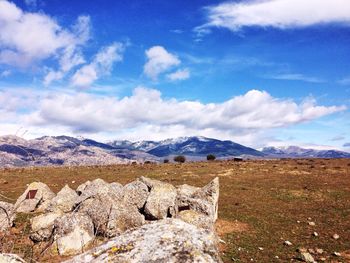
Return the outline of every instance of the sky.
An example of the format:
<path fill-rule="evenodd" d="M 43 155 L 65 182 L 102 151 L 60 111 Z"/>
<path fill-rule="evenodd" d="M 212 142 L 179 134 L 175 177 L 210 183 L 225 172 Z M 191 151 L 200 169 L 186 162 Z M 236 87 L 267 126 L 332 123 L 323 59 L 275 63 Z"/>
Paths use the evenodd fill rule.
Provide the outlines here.
<path fill-rule="evenodd" d="M 96 1 L 28 0 L 0 1 L 0 135 L 11 134 L 30 139 L 46 135 L 63 135 L 79 136 L 105 141 L 120 139 L 136 140 L 158 140 L 182 136 L 202 136 L 230 140 L 253 147 L 298 145 L 311 148 L 350 150 L 350 0 L 243 0 L 239 1 L 195 0 L 188 1 L 136 0 L 121 1 L 103 0 Z"/>

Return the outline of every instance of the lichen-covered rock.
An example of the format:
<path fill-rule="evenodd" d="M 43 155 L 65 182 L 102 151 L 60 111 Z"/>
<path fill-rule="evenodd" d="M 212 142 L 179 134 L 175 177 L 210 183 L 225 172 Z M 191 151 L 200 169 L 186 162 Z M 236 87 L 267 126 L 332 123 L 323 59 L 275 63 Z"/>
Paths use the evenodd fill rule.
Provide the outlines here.
<path fill-rule="evenodd" d="M 140 226 L 145 223 L 144 217 L 138 210 L 135 206 L 129 205 L 124 205 L 124 203 L 115 201 L 107 196 L 100 196 L 96 195 L 94 198 L 90 198 L 81 203 L 78 211 L 87 215 L 91 218 L 96 230 L 96 233 L 104 236 L 111 237 L 115 236 L 128 229 L 135 227 Z"/>
<path fill-rule="evenodd" d="M 106 199 L 107 198 L 111 201 L 119 201 L 122 197 L 122 192 L 121 190 L 119 191 L 113 186 L 101 179 L 96 179 L 86 186 L 80 195 L 76 200 L 76 205 L 78 205 L 87 199 L 96 198 L 102 197 Z"/>
<path fill-rule="evenodd" d="M 13 226 L 13 222 L 15 218 L 16 215 L 14 209 L 14 205 L 10 203 L 0 201 L 0 231 L 5 231 L 9 228 Z"/>
<path fill-rule="evenodd" d="M 83 191 L 84 191 L 87 186 L 91 184 L 91 181 L 87 180 L 89 181 L 86 181 L 86 182 L 82 184 L 77 187 L 76 191 L 78 195 L 81 195 Z"/>
<path fill-rule="evenodd" d="M 86 247 L 93 241 L 94 237 L 94 227 L 92 221 L 90 217 L 84 214 L 71 212 L 55 220 L 54 240 L 57 247 L 58 253 L 61 255 L 71 255 L 83 252 Z"/>
<path fill-rule="evenodd" d="M 149 178 L 141 177 L 140 180 L 147 185 L 150 190 L 144 209 L 145 214 L 151 219 L 163 219 L 170 215 L 170 216 L 175 215 L 175 202 L 177 194 L 176 188 L 173 185 L 159 181 L 150 179 Z"/>
<path fill-rule="evenodd" d="M 25 261 L 17 255 L 13 254 L 4 253 L 0 253 L 0 263 L 25 263 Z"/>
<path fill-rule="evenodd" d="M 136 206 L 138 209 L 142 209 L 144 206 L 149 195 L 148 186 L 139 180 L 136 180 L 124 186 L 123 191 L 123 200 L 125 204 L 132 205 Z"/>
<path fill-rule="evenodd" d="M 121 204 L 117 204 L 119 205 L 114 204 L 112 208 L 107 222 L 106 223 L 106 228 L 105 235 L 108 237 L 113 237 L 124 232 L 129 229 L 131 229 L 142 226 L 145 222 L 145 217 L 134 207 L 129 205 Z"/>
<path fill-rule="evenodd" d="M 195 226 L 184 222 L 178 219 L 165 219 L 149 224 L 147 224 L 133 231 L 128 231 L 104 244 L 70 260 L 65 263 L 76 263 L 91 262 L 95 263 L 104 262 L 127 262 L 131 263 L 142 262 L 162 262 L 166 263 L 185 262 L 204 262 L 208 263 L 217 262 L 221 262 L 217 247 L 217 237 L 213 232 L 195 227 Z"/>
<path fill-rule="evenodd" d="M 218 210 L 219 190 L 219 178 L 217 177 L 214 179 L 208 184 L 194 193 L 192 196 L 193 198 L 200 199 L 207 201 L 211 206 L 212 207 L 212 211 L 210 212 L 210 216 L 212 216 L 214 222 L 215 221 L 216 221 L 218 217 Z"/>
<path fill-rule="evenodd" d="M 200 228 L 208 229 L 213 231 L 214 229 L 214 225 L 212 219 L 207 216 L 203 214 L 193 210 L 183 210 L 185 211 L 180 211 L 176 217 L 186 222 L 194 225 Z"/>
<path fill-rule="evenodd" d="M 47 209 L 47 211 L 52 212 L 57 211 L 61 211 L 66 213 L 72 211 L 73 208 L 78 197 L 78 194 L 72 189 L 67 185 L 65 185 L 57 194 L 51 201 Z"/>
<path fill-rule="evenodd" d="M 184 185 L 177 186 L 177 194 L 180 196 L 188 196 L 188 197 L 195 193 L 197 191 L 201 189 L 198 187 L 191 186 L 186 184 L 182 184 Z"/>
<path fill-rule="evenodd" d="M 31 229 L 30 238 L 34 241 L 38 242 L 41 241 L 49 240 L 53 233 L 54 225 L 55 220 L 63 215 L 64 214 L 60 211 L 55 211 L 57 212 L 52 212 L 39 215 L 35 217 L 30 220 L 31 224 Z"/>
<path fill-rule="evenodd" d="M 38 212 L 43 212 L 48 206 L 50 202 L 55 196 L 55 195 L 46 184 L 39 182 L 34 182 L 29 185 L 25 191 L 17 200 L 15 206 L 16 211 L 19 212 L 27 213 L 35 211 Z"/>
<path fill-rule="evenodd" d="M 192 193 L 190 191 L 186 191 L 178 192 L 176 200 L 176 209 L 177 215 L 180 211 L 187 210 L 192 210 L 203 214 L 207 216 L 212 223 L 216 222 L 218 211 L 219 189 L 219 180 L 220 179 L 216 178 L 207 185 L 197 190 Z"/>
<path fill-rule="evenodd" d="M 117 192 L 121 192 L 123 189 L 123 185 L 121 184 L 116 182 L 112 182 L 111 184 L 110 182 L 110 186 Z"/>

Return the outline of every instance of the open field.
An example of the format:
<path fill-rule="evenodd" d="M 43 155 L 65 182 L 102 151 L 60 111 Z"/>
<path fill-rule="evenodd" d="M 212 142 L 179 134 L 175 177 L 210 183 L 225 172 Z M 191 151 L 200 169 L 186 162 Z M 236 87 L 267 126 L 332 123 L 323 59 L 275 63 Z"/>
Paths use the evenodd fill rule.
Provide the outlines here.
<path fill-rule="evenodd" d="M 327 262 L 350 262 L 350 160 L 301 159 L 295 160 L 246 161 L 242 162 L 224 161 L 172 164 L 122 165 L 98 167 L 42 168 L 7 169 L 0 170 L 0 200 L 7 201 L 4 197 L 15 199 L 25 190 L 27 184 L 34 181 L 46 182 L 53 191 L 57 192 L 66 184 L 73 188 L 88 180 L 100 178 L 110 182 L 115 181 L 125 184 L 140 176 L 145 176 L 169 182 L 175 185 L 184 183 L 201 187 L 218 175 L 220 179 L 219 219 L 217 223 L 217 231 L 224 242 L 220 244 L 223 261 L 228 262 L 290 262 L 297 254 L 296 249 L 301 247 L 311 249 L 322 248 L 325 252 L 314 257 L 318 262 L 322 256 Z M 18 216 L 15 227 L 11 231 L 11 236 L 0 239 L 0 248 L 5 252 L 17 253 L 27 258 L 33 257 L 35 260 L 52 262 L 61 260 L 57 257 L 51 257 L 49 249 L 39 255 L 44 248 L 33 244 L 23 233 L 28 233 L 28 217 Z M 342 253 L 340 258 L 331 254 L 335 251 Z M 289 246 L 283 245 L 284 240 L 288 240 L 293 244 Z M 315 226 L 308 225 L 308 221 L 315 221 Z M 339 234 L 340 239 L 331 238 L 335 234 Z M 313 232 L 318 232 L 318 237 L 313 236 Z"/>

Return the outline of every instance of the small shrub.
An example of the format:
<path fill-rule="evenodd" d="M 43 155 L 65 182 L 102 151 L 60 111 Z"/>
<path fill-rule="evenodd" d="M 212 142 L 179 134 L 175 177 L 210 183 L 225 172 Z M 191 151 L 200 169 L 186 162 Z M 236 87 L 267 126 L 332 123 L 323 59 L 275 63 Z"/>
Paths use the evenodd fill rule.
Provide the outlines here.
<path fill-rule="evenodd" d="M 186 160 L 185 156 L 181 155 L 176 156 L 174 157 L 174 161 L 180 163 L 184 163 Z"/>
<path fill-rule="evenodd" d="M 210 155 L 207 155 L 207 160 L 210 161 L 214 161 L 216 158 L 216 156 L 212 154 L 208 154 Z"/>
<path fill-rule="evenodd" d="M 164 159 L 163 162 L 164 163 L 169 163 L 169 160 L 168 159 Z"/>

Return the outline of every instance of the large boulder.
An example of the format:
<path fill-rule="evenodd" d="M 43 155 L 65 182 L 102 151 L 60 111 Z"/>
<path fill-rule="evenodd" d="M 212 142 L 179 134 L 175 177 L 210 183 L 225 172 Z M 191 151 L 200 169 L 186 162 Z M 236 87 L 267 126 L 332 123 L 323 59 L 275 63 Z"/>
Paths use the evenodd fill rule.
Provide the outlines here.
<path fill-rule="evenodd" d="M 33 241 L 38 242 L 42 241 L 49 240 L 53 233 L 54 225 L 55 220 L 63 215 L 63 212 L 59 211 L 55 211 L 57 212 L 51 212 L 39 215 L 31 219 L 31 230 L 30 237 Z"/>
<path fill-rule="evenodd" d="M 220 179 L 216 178 L 208 184 L 202 188 L 196 190 L 188 188 L 185 190 L 183 189 L 179 191 L 176 200 L 176 214 L 178 217 L 181 211 L 191 210 L 203 215 L 207 216 L 207 220 L 213 224 L 217 220 L 218 212 L 219 188 L 219 180 Z M 198 218 L 194 221 L 198 220 L 202 221 L 203 218 Z"/>
<path fill-rule="evenodd" d="M 149 219 L 156 220 L 163 219 L 169 216 L 173 216 L 175 213 L 175 202 L 177 194 L 176 188 L 173 185 L 159 181 L 150 179 L 149 178 L 141 177 L 140 180 L 147 185 L 150 190 L 144 209 L 144 213 L 148 216 Z"/>
<path fill-rule="evenodd" d="M 93 241 L 94 237 L 94 227 L 91 219 L 89 216 L 79 213 L 71 212 L 55 220 L 54 240 L 57 247 L 57 250 L 60 255 L 71 255 L 83 252 L 86 247 Z"/>
<path fill-rule="evenodd" d="M 57 195 L 53 198 L 48 206 L 47 211 L 52 212 L 57 211 L 68 212 L 72 211 L 73 208 L 78 197 L 78 194 L 72 189 L 67 185 L 65 185 L 57 194 Z"/>
<path fill-rule="evenodd" d="M 5 231 L 9 228 L 13 226 L 13 222 L 15 218 L 16 215 L 14 209 L 14 205 L 9 203 L 0 201 L 0 233 L 1 231 Z"/>
<path fill-rule="evenodd" d="M 104 244 L 89 251 L 83 254 L 66 261 L 66 263 L 76 263 L 91 262 L 95 263 L 104 262 L 128 262 L 132 263 L 141 262 L 165 262 L 169 263 L 182 262 L 221 262 L 217 246 L 217 237 L 213 232 L 198 228 L 193 225 L 184 222 L 178 219 L 165 219 L 145 225 L 133 231 L 128 231 Z"/>
<path fill-rule="evenodd" d="M 25 191 L 17 200 L 15 206 L 16 211 L 19 212 L 27 213 L 35 211 L 38 212 L 43 212 L 48 206 L 50 202 L 55 196 L 55 195 L 46 184 L 39 182 L 34 182 L 29 185 Z"/>
<path fill-rule="evenodd" d="M 101 195 L 102 196 L 97 195 L 93 198 L 90 198 L 81 203 L 78 211 L 87 215 L 91 218 L 96 230 L 96 233 L 103 236 L 112 237 L 123 232 L 128 229 L 143 225 L 145 222 L 144 216 L 141 214 L 135 206 L 125 205 L 122 201 L 118 202 L 107 196 Z"/>
<path fill-rule="evenodd" d="M 76 206 L 88 199 L 95 198 L 101 198 L 101 197 L 109 199 L 111 201 L 119 201 L 122 197 L 122 189 L 121 187 L 119 191 L 117 188 L 101 179 L 100 180 L 99 178 L 94 180 L 90 183 L 86 185 L 79 196 L 76 200 L 75 204 Z"/>
<path fill-rule="evenodd" d="M 78 198 L 75 210 L 87 215 L 91 218 L 95 228 L 96 233 L 103 236 L 112 237 L 128 229 L 139 226 L 145 223 L 144 216 L 138 211 L 137 206 L 125 203 L 123 199 L 124 193 L 124 188 L 120 185 L 116 183 L 110 184 L 100 179 L 96 179 L 88 185 Z M 132 190 L 126 190 L 127 196 L 131 195 Z M 138 203 L 135 198 L 134 202 Z"/>
<path fill-rule="evenodd" d="M 0 263 L 25 263 L 25 261 L 17 255 L 13 254 L 4 253 L 0 253 Z"/>
<path fill-rule="evenodd" d="M 129 205 L 133 205 L 137 207 L 137 209 L 142 209 L 144 206 L 149 195 L 149 193 L 147 185 L 139 180 L 136 180 L 124 186 L 123 191 L 123 200 L 125 204 Z"/>

